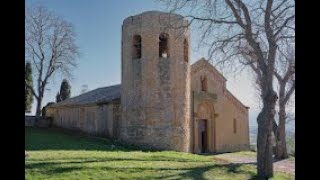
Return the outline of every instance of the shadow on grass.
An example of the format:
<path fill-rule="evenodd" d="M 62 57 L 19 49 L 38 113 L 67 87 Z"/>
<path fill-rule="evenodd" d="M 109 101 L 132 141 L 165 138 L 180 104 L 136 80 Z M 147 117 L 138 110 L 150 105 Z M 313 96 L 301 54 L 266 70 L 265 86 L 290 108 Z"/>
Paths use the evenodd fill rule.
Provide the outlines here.
<path fill-rule="evenodd" d="M 25 148 L 27 151 L 38 150 L 93 150 L 116 151 L 127 151 L 140 150 L 151 151 L 153 150 L 144 149 L 140 147 L 132 145 L 127 144 L 123 144 L 122 142 L 111 139 L 90 136 L 81 132 L 72 130 L 66 130 L 58 128 L 41 128 L 25 127 Z"/>
<path fill-rule="evenodd" d="M 208 171 L 217 171 L 219 175 L 221 171 L 222 173 L 229 178 L 235 174 L 241 174 L 246 175 L 248 179 L 259 179 L 252 169 L 240 168 L 245 163 L 234 164 L 230 163 L 218 164 L 212 164 L 204 166 L 199 164 L 199 162 L 213 162 L 211 161 L 194 160 L 185 158 L 181 158 L 163 155 L 147 155 L 139 158 L 135 157 L 125 158 L 102 157 L 80 158 L 71 158 L 65 157 L 62 159 L 55 159 L 36 160 L 31 158 L 26 160 L 26 171 L 37 172 L 37 173 L 53 175 L 57 174 L 74 172 L 81 173 L 85 171 L 92 171 L 97 170 L 100 172 L 107 172 L 111 171 L 115 174 L 123 173 L 124 174 L 137 173 L 143 177 L 138 179 L 185 179 L 189 178 L 194 179 L 205 179 L 204 174 Z M 137 146 L 124 145 L 119 142 L 113 140 L 89 137 L 86 135 L 78 133 L 60 131 L 55 129 L 48 129 L 26 128 L 26 151 L 39 150 L 92 150 L 115 151 L 132 151 L 157 152 L 153 150 L 143 149 Z M 159 167 L 155 166 L 143 167 L 146 162 L 156 162 L 158 161 L 166 161 L 186 163 L 190 163 L 190 167 L 185 167 L 180 168 L 174 167 Z M 124 161 L 130 161 L 130 167 L 114 167 L 114 164 L 118 162 L 120 164 Z M 90 163 L 100 163 L 96 167 L 91 165 Z M 151 177 L 146 171 L 152 171 Z M 157 166 L 161 165 L 161 162 L 157 163 Z M 255 163 L 247 163 L 251 165 Z M 110 164 L 107 162 L 113 162 Z"/>
<path fill-rule="evenodd" d="M 184 162 L 191 163 L 196 163 L 213 162 L 211 161 L 200 161 L 181 158 L 172 157 L 166 156 L 145 156 L 141 158 L 115 158 L 111 157 L 95 158 L 68 158 L 66 157 L 62 159 L 55 159 L 49 160 L 51 159 L 41 160 L 35 160 L 31 159 L 27 161 L 29 163 L 24 166 L 28 169 L 40 168 L 44 166 L 59 166 L 67 164 L 77 164 L 96 163 L 102 163 L 100 162 L 106 163 L 114 161 L 120 162 L 123 161 L 144 162 L 165 162 L 163 161 L 171 162 L 175 162 L 186 163 Z"/>
<path fill-rule="evenodd" d="M 128 159 L 106 158 L 108 159 L 98 160 L 77 161 L 57 162 L 51 162 L 31 163 L 26 165 L 26 170 L 39 171 L 45 174 L 52 175 L 58 173 L 67 173 L 73 171 L 80 171 L 84 170 L 89 171 L 101 171 L 110 173 L 111 172 L 115 172 L 119 174 L 133 174 L 137 173 L 141 174 L 141 178 L 138 179 L 144 179 L 148 174 L 148 178 L 157 179 L 196 179 L 203 180 L 208 178 L 204 176 L 204 172 L 210 171 L 214 171 L 221 175 L 222 174 L 228 177 L 234 173 L 237 174 L 246 174 L 248 179 L 257 180 L 261 179 L 252 171 L 248 170 L 239 169 L 243 164 L 215 164 L 203 166 L 194 167 L 186 168 L 184 167 L 180 168 L 172 167 L 174 168 L 164 167 L 141 167 L 140 165 L 136 167 L 117 167 L 111 166 L 106 163 L 98 167 L 86 166 L 81 166 L 87 163 L 103 162 L 118 161 L 142 161 L 139 159 Z M 150 172 L 153 172 L 152 176 L 150 176 Z M 147 160 L 141 160 L 146 162 Z M 156 161 L 154 160 L 148 160 L 150 161 Z"/>
<path fill-rule="evenodd" d="M 62 173 L 67 173 L 75 171 L 78 171 L 84 169 L 81 167 L 57 167 L 53 169 L 51 169 L 46 171 L 46 174 L 55 175 L 53 174 Z"/>

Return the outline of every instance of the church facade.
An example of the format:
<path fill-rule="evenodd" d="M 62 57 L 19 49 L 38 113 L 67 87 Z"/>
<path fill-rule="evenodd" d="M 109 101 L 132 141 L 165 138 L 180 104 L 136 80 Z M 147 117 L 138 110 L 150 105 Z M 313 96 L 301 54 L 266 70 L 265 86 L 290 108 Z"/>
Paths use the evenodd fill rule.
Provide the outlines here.
<path fill-rule="evenodd" d="M 249 131 L 248 112 L 249 108 L 244 105 L 226 89 L 226 79 L 206 59 L 201 59 L 190 65 L 190 30 L 187 25 L 188 21 L 183 16 L 156 11 L 148 11 L 137 15 L 126 18 L 123 22 L 122 28 L 121 57 L 121 85 L 100 88 L 47 107 L 47 114 L 53 118 L 53 125 L 65 128 L 80 130 L 92 134 L 101 135 L 118 139 L 125 142 L 145 146 L 156 149 L 171 150 L 196 153 L 232 152 L 249 149 Z M 180 28 L 169 28 L 173 26 Z"/>

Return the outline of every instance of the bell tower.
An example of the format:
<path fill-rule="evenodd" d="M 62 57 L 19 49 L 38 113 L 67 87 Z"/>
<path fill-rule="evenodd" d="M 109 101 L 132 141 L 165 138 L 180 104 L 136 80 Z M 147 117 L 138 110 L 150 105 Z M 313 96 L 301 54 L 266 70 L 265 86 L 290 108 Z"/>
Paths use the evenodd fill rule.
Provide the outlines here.
<path fill-rule="evenodd" d="M 190 66 L 189 62 L 190 52 L 190 28 L 184 28 L 188 22 L 180 15 L 155 11 L 148 11 L 137 15 L 128 17 L 123 21 L 122 30 L 122 72 L 121 99 L 122 115 L 120 125 L 120 139 L 132 143 L 143 145 L 157 149 L 167 149 L 179 151 L 190 152 Z M 172 24 L 173 26 L 182 28 L 170 28 Z"/>

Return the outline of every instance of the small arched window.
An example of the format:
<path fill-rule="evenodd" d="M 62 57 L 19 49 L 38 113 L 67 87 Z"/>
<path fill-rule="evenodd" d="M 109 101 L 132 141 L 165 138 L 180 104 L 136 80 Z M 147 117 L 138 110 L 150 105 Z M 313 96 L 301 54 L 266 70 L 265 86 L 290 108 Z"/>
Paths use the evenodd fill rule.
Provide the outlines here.
<path fill-rule="evenodd" d="M 159 39 L 159 57 L 166 58 L 170 57 L 169 56 L 169 49 L 168 47 L 169 35 L 165 33 L 161 33 L 163 34 L 160 34 Z"/>
<path fill-rule="evenodd" d="M 132 56 L 135 59 L 140 59 L 142 55 L 142 50 L 141 52 L 142 47 L 141 40 L 141 36 L 139 35 L 135 35 L 133 38 L 133 46 L 132 51 L 133 49 Z"/>
<path fill-rule="evenodd" d="M 203 76 L 200 78 L 201 82 L 201 90 L 203 91 L 207 91 L 207 80 L 206 76 Z"/>
<path fill-rule="evenodd" d="M 188 43 L 186 39 L 184 41 L 184 61 L 188 63 L 188 54 L 189 56 L 188 50 L 189 46 L 188 48 Z"/>

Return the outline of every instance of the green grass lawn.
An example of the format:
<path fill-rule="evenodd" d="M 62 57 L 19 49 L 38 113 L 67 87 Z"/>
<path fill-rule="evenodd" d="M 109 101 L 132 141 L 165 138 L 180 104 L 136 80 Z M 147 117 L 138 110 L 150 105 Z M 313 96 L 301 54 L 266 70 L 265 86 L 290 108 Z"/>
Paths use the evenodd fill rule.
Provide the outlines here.
<path fill-rule="evenodd" d="M 226 179 L 238 180 L 249 179 L 256 179 L 256 169 L 254 165 L 246 164 L 237 165 L 223 164 L 213 160 L 213 156 L 206 156 L 170 151 L 141 151 L 137 147 L 120 145 L 119 143 L 104 139 L 94 138 L 72 133 L 67 133 L 63 131 L 51 129 L 47 129 L 25 128 L 25 147 L 29 155 L 25 162 L 25 175 L 26 179 L 66 179 L 70 180 L 83 179 L 181 179 L 212 179 L 219 180 Z M 293 175 L 282 173 L 276 173 L 274 179 L 294 179 Z"/>

